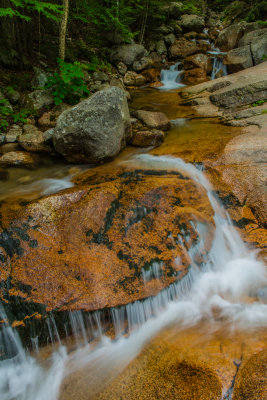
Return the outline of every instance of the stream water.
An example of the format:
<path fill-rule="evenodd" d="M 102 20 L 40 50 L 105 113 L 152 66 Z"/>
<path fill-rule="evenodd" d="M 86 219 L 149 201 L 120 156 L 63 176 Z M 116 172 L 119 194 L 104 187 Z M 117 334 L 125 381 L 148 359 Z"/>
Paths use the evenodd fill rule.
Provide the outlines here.
<path fill-rule="evenodd" d="M 190 121 L 188 111 L 181 109 L 177 115 L 177 106 L 168 107 L 170 103 L 176 101 L 177 92 L 148 90 L 135 93 L 134 107 L 138 108 L 142 104 L 149 104 L 149 109 L 161 109 L 166 107 L 168 116 L 172 119 L 172 128 L 165 143 L 160 149 L 140 154 L 132 150 L 123 154 L 115 162 L 118 166 L 125 165 L 137 168 L 179 171 L 193 179 L 197 186 L 205 190 L 212 208 L 215 232 L 210 250 L 202 269 L 192 261 L 189 273 L 185 278 L 164 290 L 155 297 L 133 303 L 110 311 L 114 334 L 107 335 L 101 313 L 86 316 L 80 312 L 69 313 L 72 341 L 61 343 L 55 322 L 49 319 L 49 329 L 53 345 L 49 349 L 49 357 L 42 355 L 42 349 L 38 349 L 38 339 L 35 343 L 36 352 L 29 353 L 22 345 L 16 331 L 9 327 L 2 328 L 0 335 L 0 353 L 8 356 L 0 362 L 0 400 L 45 400 L 48 396 L 51 400 L 86 399 L 90 400 L 97 399 L 99 395 L 115 377 L 119 375 L 153 338 L 171 326 L 178 338 L 180 330 L 187 328 L 198 330 L 203 320 L 210 329 L 219 321 L 230 330 L 237 329 L 243 331 L 250 330 L 267 329 L 267 305 L 261 295 L 267 285 L 266 267 L 258 258 L 256 252 L 246 247 L 233 226 L 227 213 L 218 199 L 199 162 L 208 157 L 210 152 L 210 141 L 206 139 L 216 131 L 218 143 L 214 144 L 215 152 L 229 140 L 231 129 L 226 131 L 214 128 L 215 121 Z M 195 227 L 200 237 L 199 245 L 187 250 L 191 260 L 206 242 L 208 233 L 204 224 L 197 222 Z M 180 85 L 177 79 L 180 73 L 176 66 L 171 70 L 162 72 L 162 78 L 166 89 L 173 89 L 173 83 Z M 144 284 L 152 278 L 160 279 L 161 263 L 155 263 L 149 272 L 143 272 Z M 63 178 L 62 187 L 54 187 L 53 191 L 70 184 L 70 178 Z M 5 319 L 5 310 L 0 308 L 0 320 Z M 77 377 L 77 373 L 84 377 L 82 385 Z M 65 382 L 71 382 L 70 388 Z M 247 301 L 248 297 L 254 301 Z"/>

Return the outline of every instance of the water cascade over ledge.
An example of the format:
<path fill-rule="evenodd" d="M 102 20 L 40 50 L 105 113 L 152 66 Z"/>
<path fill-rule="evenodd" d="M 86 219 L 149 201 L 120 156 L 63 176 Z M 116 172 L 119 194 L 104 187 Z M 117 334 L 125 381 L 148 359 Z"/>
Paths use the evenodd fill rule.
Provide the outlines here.
<path fill-rule="evenodd" d="M 204 318 L 212 323 L 215 317 L 214 312 L 216 308 L 216 318 L 222 318 L 232 325 L 242 329 L 267 327 L 267 305 L 258 301 L 250 304 L 241 301 L 246 296 L 260 297 L 259 293 L 267 284 L 266 268 L 257 258 L 257 254 L 246 247 L 232 225 L 229 217 L 216 197 L 210 184 L 201 170 L 175 157 L 141 154 L 122 163 L 145 169 L 168 169 L 180 171 L 189 176 L 199 185 L 205 189 L 214 212 L 213 217 L 216 229 L 212 245 L 205 264 L 200 266 L 193 262 L 195 254 L 201 247 L 201 242 L 206 240 L 205 226 L 199 222 L 196 227 L 201 239 L 197 246 L 189 250 L 192 261 L 189 273 L 180 281 L 171 285 L 156 296 L 108 311 L 114 326 L 115 341 L 104 335 L 102 312 L 88 316 L 79 312 L 70 313 L 71 332 L 76 341 L 76 350 L 67 354 L 67 348 L 61 345 L 55 322 L 50 320 L 51 337 L 58 345 L 51 357 L 49 366 L 43 366 L 33 355 L 29 355 L 23 348 L 16 331 L 7 326 L 2 329 L 0 337 L 1 353 L 8 356 L 0 362 L 0 399 L 5 400 L 45 400 L 49 394 L 50 399 L 55 400 L 59 398 L 60 385 L 67 376 L 82 368 L 88 368 L 95 371 L 94 379 L 109 380 L 111 371 L 118 373 L 140 352 L 144 345 L 163 329 L 174 323 L 182 327 L 195 325 Z M 160 264 L 153 264 L 150 272 L 144 272 L 143 277 L 146 283 L 151 277 L 160 279 Z M 89 344 L 91 337 L 98 338 L 99 343 L 93 346 Z M 1 319 L 5 318 L 4 309 L 1 307 Z M 87 388 L 91 388 L 89 379 Z"/>

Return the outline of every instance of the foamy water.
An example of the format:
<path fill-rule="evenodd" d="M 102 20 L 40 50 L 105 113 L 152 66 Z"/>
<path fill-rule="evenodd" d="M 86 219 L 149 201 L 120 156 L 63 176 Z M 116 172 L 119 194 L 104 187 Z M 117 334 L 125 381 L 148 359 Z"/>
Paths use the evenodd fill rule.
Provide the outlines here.
<path fill-rule="evenodd" d="M 88 380 L 88 388 L 99 380 L 99 387 L 110 378 L 112 370 L 118 373 L 133 359 L 151 339 L 163 329 L 174 323 L 182 327 L 196 326 L 203 318 L 211 323 L 221 317 L 230 325 L 244 329 L 267 327 L 267 305 L 258 301 L 246 303 L 242 300 L 248 296 L 255 296 L 267 287 L 266 267 L 257 257 L 257 253 L 246 248 L 232 224 L 228 215 L 214 194 L 212 187 L 202 171 L 178 158 L 141 154 L 123 162 L 123 164 L 145 169 L 166 169 L 180 171 L 194 180 L 198 185 L 206 190 L 214 215 L 215 232 L 212 244 L 206 263 L 200 268 L 194 261 L 194 253 L 201 250 L 201 241 L 205 242 L 207 233 L 202 224 L 195 224 L 200 240 L 197 248 L 189 250 L 192 262 L 188 275 L 180 282 L 175 283 L 154 297 L 119 308 L 111 310 L 117 340 L 112 340 L 103 335 L 101 327 L 101 314 L 94 318 L 95 335 L 102 337 L 98 346 L 92 349 L 87 345 L 67 355 L 65 348 L 61 346 L 53 355 L 49 367 L 43 367 L 32 357 L 26 354 L 14 332 L 8 327 L 4 333 L 13 344 L 13 352 L 16 356 L 0 363 L 0 398 L 4 400 L 44 400 L 48 396 L 53 400 L 58 399 L 60 386 L 64 378 L 80 369 L 91 371 Z M 83 343 L 87 343 L 87 328 L 93 323 L 80 313 L 70 314 L 73 335 L 83 337 Z M 154 278 L 160 279 L 160 265 L 152 265 L 151 271 L 143 274 L 144 282 Z M 124 336 L 125 330 L 125 321 L 127 321 L 128 337 Z M 90 399 L 90 389 L 88 395 Z"/>

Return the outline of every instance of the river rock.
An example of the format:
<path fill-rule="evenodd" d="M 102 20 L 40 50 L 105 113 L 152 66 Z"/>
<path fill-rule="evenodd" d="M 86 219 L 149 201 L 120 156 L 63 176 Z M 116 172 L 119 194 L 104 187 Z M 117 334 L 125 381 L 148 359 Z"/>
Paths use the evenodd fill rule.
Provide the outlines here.
<path fill-rule="evenodd" d="M 170 33 L 170 34 L 164 37 L 164 39 L 165 43 L 169 46 L 173 44 L 175 42 L 176 38 L 174 34 L 172 33 Z"/>
<path fill-rule="evenodd" d="M 210 59 L 207 55 L 200 53 L 198 54 L 197 54 L 187 57 L 183 62 L 184 69 L 187 69 L 200 68 L 205 71 L 210 72 L 211 72 L 212 66 L 211 57 Z"/>
<path fill-rule="evenodd" d="M 184 32 L 188 32 L 192 31 L 197 32 L 202 32 L 205 27 L 205 25 L 204 18 L 198 15 L 183 15 L 181 18 L 181 26 Z"/>
<path fill-rule="evenodd" d="M 133 133 L 131 144 L 135 146 L 142 147 L 149 147 L 151 146 L 156 147 L 160 145 L 164 142 L 164 132 L 160 130 L 154 129 L 152 130 L 145 130 L 134 132 Z"/>
<path fill-rule="evenodd" d="M 123 62 L 119 62 L 117 65 L 117 69 L 120 75 L 125 75 L 127 71 L 127 67 Z"/>
<path fill-rule="evenodd" d="M 135 61 L 139 61 L 141 58 L 147 54 L 146 50 L 142 45 L 138 44 L 123 44 L 112 49 L 111 52 L 110 57 L 111 61 L 113 64 L 117 64 L 120 62 L 124 63 L 127 66 L 132 66 Z"/>
<path fill-rule="evenodd" d="M 137 73 L 133 71 L 129 71 L 125 74 L 124 79 L 124 84 L 127 86 L 143 86 L 146 82 L 146 78 L 141 74 L 137 74 Z"/>
<path fill-rule="evenodd" d="M 265 36 L 267 33 L 267 28 L 263 29 L 259 29 L 246 32 L 245 30 L 244 36 L 239 40 L 238 47 L 242 47 L 248 45 L 250 45 L 252 42 L 256 40 L 257 41 L 261 36 Z"/>
<path fill-rule="evenodd" d="M 0 157 L 0 167 L 6 168 L 11 167 L 19 168 L 34 169 L 37 167 L 40 161 L 38 157 L 29 153 L 20 151 L 17 151 L 13 152 L 9 152 L 5 154 Z"/>
<path fill-rule="evenodd" d="M 251 50 L 249 45 L 246 46 L 237 48 L 229 51 L 227 54 L 226 58 L 224 59 L 224 63 L 227 67 L 228 74 L 229 73 L 233 73 L 253 66 L 253 61 L 251 55 Z"/>
<path fill-rule="evenodd" d="M 140 110 L 139 110 L 135 112 L 135 116 L 140 120 L 147 126 L 151 128 L 162 130 L 168 130 L 170 127 L 170 122 L 169 120 L 164 113 L 160 112 L 155 112 Z"/>
<path fill-rule="evenodd" d="M 126 144 L 126 140 L 131 134 L 131 130 L 130 117 L 125 93 L 119 87 L 110 87 L 112 88 L 97 92 L 88 99 L 83 101 L 69 110 L 64 111 L 58 119 L 53 138 L 53 142 L 55 149 L 69 161 L 80 163 L 99 163 L 116 156 Z"/>
<path fill-rule="evenodd" d="M 158 82 L 160 77 L 160 70 L 156 68 L 152 68 L 142 71 L 142 75 L 145 77 L 148 82 Z"/>
<path fill-rule="evenodd" d="M 241 367 L 238 372 L 235 382 L 234 390 L 233 395 L 233 400 L 246 400 L 267 399 L 267 384 L 266 380 L 267 372 L 267 350 L 265 349 L 251 356 Z"/>
<path fill-rule="evenodd" d="M 165 44 L 164 40 L 160 40 L 156 42 L 156 51 L 161 55 L 167 53 L 167 48 Z"/>
<path fill-rule="evenodd" d="M 204 82 L 207 80 L 207 75 L 205 70 L 201 68 L 192 68 L 194 69 L 187 70 L 185 71 L 184 76 L 184 82 L 188 83 L 189 84 L 195 84 L 199 83 Z"/>
<path fill-rule="evenodd" d="M 242 36 L 244 32 L 244 23 L 237 23 L 239 24 L 235 24 L 231 25 L 220 32 L 217 39 L 215 43 L 216 47 L 218 47 L 223 51 L 228 51 L 237 47 L 238 43 Z"/>
<path fill-rule="evenodd" d="M 6 137 L 5 139 L 6 143 L 13 143 L 17 141 L 19 136 L 22 132 L 22 128 L 20 126 L 16 125 L 12 125 L 12 126 L 8 132 L 6 133 Z"/>
<path fill-rule="evenodd" d="M 18 141 L 21 147 L 27 151 L 32 152 L 43 152 L 50 153 L 53 149 L 45 143 L 45 140 L 42 132 L 38 130 L 37 126 L 31 125 L 24 125 L 23 130 L 24 132 L 19 136 Z"/>
<path fill-rule="evenodd" d="M 262 35 L 256 39 L 254 38 L 251 44 L 251 51 L 253 59 L 255 65 L 257 65 L 265 61 L 265 58 L 267 54 L 267 30 L 264 35 Z"/>
<path fill-rule="evenodd" d="M 133 70 L 137 72 L 141 71 L 150 67 L 153 65 L 153 61 L 150 57 L 146 56 L 144 57 L 142 57 L 139 61 L 135 61 L 133 64 Z"/>
<path fill-rule="evenodd" d="M 38 111 L 42 109 L 47 106 L 51 106 L 54 102 L 51 91 L 49 90 L 35 90 L 29 94 L 24 98 L 23 103 L 24 107 L 25 107 L 31 110 L 35 110 Z"/>
<path fill-rule="evenodd" d="M 48 81 L 48 76 L 44 71 L 39 68 L 34 67 L 34 76 L 31 82 L 32 87 L 35 88 L 44 88 L 46 84 Z"/>
<path fill-rule="evenodd" d="M 1 227 L 4 231 L 1 242 L 0 272 L 2 280 L 9 282 L 12 276 L 12 292 L 21 297 L 21 301 L 45 304 L 48 310 L 95 310 L 122 305 L 157 294 L 162 289 L 186 275 L 191 261 L 186 249 L 194 247 L 198 241 L 198 235 L 194 227 L 194 221 L 201 221 L 210 233 L 202 253 L 204 258 L 213 236 L 212 210 L 206 192 L 192 181 L 178 172 L 124 168 L 112 170 L 110 166 L 102 168 L 87 171 L 75 180 L 77 186 L 33 202 L 25 206 L 18 204 L 14 210 L 7 201 L 0 204 Z M 142 271 L 152 271 L 155 262 L 163 272 L 159 280 L 152 275 L 145 286 Z M 9 295 L 6 290 L 0 294 Z M 27 291 L 22 291 L 25 286 Z"/>
<path fill-rule="evenodd" d="M 109 77 L 108 76 L 105 72 L 101 71 L 95 71 L 93 75 L 93 79 L 96 81 L 107 82 L 109 81 Z"/>
<path fill-rule="evenodd" d="M 167 35 L 171 33 L 173 33 L 174 30 L 173 27 L 168 25 L 162 24 L 162 25 L 154 29 L 153 31 L 161 35 Z"/>
<path fill-rule="evenodd" d="M 170 47 L 169 52 L 171 58 L 183 58 L 190 55 L 197 53 L 199 50 L 199 48 L 196 43 L 187 40 L 183 38 L 176 40 L 174 44 Z"/>

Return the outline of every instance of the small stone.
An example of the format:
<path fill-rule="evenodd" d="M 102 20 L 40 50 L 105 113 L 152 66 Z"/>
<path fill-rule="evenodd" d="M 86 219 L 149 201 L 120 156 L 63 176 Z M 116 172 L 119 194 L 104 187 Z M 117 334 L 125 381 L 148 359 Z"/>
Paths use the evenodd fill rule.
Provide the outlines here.
<path fill-rule="evenodd" d="M 144 123 L 144 124 L 150 128 L 158 129 L 163 130 L 168 130 L 170 127 L 170 122 L 169 120 L 164 113 L 160 112 L 153 112 L 141 110 L 139 110 L 135 112 L 135 116 Z"/>
<path fill-rule="evenodd" d="M 124 75 L 125 75 L 125 74 L 127 71 L 127 67 L 123 62 L 119 62 L 117 65 L 117 69 L 119 73 L 119 74 Z"/>
<path fill-rule="evenodd" d="M 20 168 L 35 169 L 38 165 L 40 161 L 39 157 L 36 156 L 29 153 L 20 151 L 15 151 L 17 152 L 10 152 L 5 154 L 0 157 L 0 167 L 6 168 L 11 167 Z"/>
<path fill-rule="evenodd" d="M 93 75 L 93 79 L 96 81 L 104 82 L 108 82 L 109 80 L 109 78 L 107 74 L 101 71 L 95 71 Z"/>
<path fill-rule="evenodd" d="M 134 132 L 133 135 L 132 141 L 132 145 L 140 147 L 148 147 L 153 146 L 153 147 L 161 145 L 164 141 L 164 133 L 163 131 L 154 129 L 155 130 L 149 131 L 150 130 Z"/>

